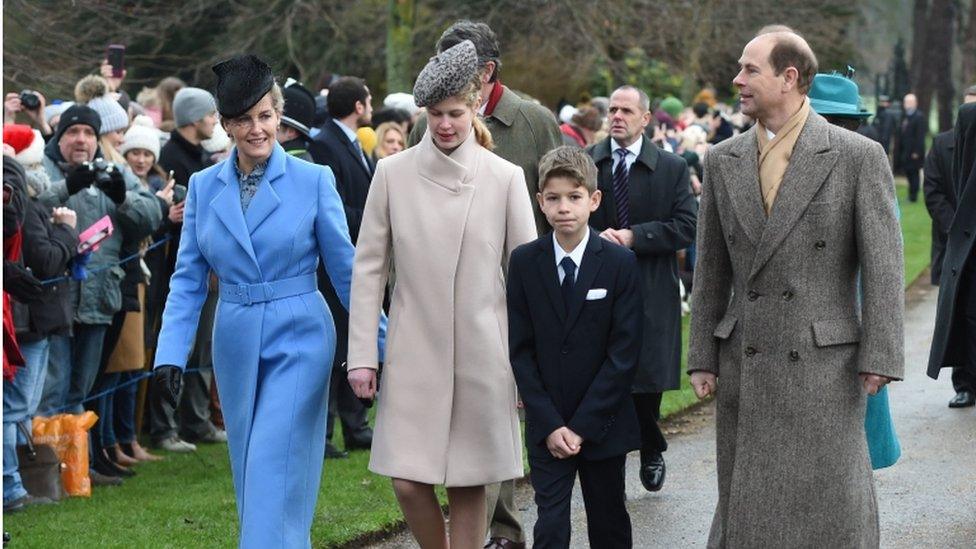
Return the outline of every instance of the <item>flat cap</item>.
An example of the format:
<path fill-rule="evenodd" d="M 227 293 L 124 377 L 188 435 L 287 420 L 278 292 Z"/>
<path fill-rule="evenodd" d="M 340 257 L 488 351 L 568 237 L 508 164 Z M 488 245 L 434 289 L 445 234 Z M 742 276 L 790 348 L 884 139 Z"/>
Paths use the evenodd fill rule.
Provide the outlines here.
<path fill-rule="evenodd" d="M 417 78 L 413 91 L 414 99 L 417 106 L 424 107 L 434 105 L 459 93 L 472 82 L 476 75 L 479 66 L 476 48 L 470 40 L 465 40 L 431 58 Z"/>

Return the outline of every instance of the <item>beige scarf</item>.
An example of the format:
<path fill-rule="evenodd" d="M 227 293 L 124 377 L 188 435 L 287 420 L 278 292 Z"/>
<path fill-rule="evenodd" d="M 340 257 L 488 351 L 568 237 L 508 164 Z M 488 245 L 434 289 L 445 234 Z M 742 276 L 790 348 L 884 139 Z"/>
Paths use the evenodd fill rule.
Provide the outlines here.
<path fill-rule="evenodd" d="M 802 107 L 784 125 L 771 141 L 761 120 L 757 122 L 756 134 L 758 138 L 759 162 L 759 178 L 763 202 L 767 216 L 770 214 L 797 140 L 808 117 L 810 110 L 809 99 L 805 98 Z"/>

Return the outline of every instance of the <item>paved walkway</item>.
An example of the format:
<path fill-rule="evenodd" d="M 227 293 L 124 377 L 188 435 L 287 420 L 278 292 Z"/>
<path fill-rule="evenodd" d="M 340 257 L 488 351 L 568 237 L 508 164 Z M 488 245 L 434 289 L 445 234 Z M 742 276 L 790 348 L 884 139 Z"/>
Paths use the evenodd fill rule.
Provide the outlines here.
<path fill-rule="evenodd" d="M 880 512 L 883 548 L 976 548 L 976 409 L 950 410 L 946 405 L 953 393 L 946 371 L 938 382 L 924 376 L 935 314 L 937 290 L 927 285 L 917 286 L 911 290 L 911 303 L 906 311 L 906 380 L 892 386 L 890 396 L 894 418 L 903 449 L 902 459 L 895 466 L 875 473 Z M 665 489 L 655 494 L 646 493 L 639 483 L 636 454 L 628 460 L 628 504 L 634 528 L 635 547 L 647 548 L 704 547 L 717 497 L 713 407 L 709 405 L 665 424 L 671 445 L 667 453 L 668 473 Z M 587 547 L 583 504 L 578 487 L 574 494 L 573 547 Z M 522 485 L 516 497 L 531 541 L 531 527 L 536 518 L 530 487 Z M 408 534 L 404 533 L 374 547 L 417 547 Z"/>

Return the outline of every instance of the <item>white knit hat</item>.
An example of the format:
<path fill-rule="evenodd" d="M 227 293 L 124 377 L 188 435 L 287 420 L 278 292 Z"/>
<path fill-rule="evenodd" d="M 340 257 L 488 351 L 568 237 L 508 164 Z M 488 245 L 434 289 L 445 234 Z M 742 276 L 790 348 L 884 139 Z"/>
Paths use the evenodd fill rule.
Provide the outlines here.
<path fill-rule="evenodd" d="M 160 132 L 154 126 L 151 118 L 144 115 L 139 115 L 133 121 L 132 125 L 125 134 L 123 143 L 119 148 L 119 152 L 124 156 L 129 150 L 139 149 L 143 149 L 152 153 L 158 162 L 160 151 Z"/>

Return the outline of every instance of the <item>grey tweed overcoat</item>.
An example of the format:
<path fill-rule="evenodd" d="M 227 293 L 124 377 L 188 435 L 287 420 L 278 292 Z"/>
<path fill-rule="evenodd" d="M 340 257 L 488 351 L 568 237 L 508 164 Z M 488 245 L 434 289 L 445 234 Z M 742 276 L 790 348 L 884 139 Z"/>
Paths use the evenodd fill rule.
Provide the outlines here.
<path fill-rule="evenodd" d="M 879 539 L 877 507 L 864 429 L 866 399 L 858 374 L 868 372 L 900 379 L 903 374 L 903 245 L 895 210 L 893 179 L 881 146 L 859 135 L 829 124 L 812 111 L 798 139 L 772 211 L 767 219 L 760 196 L 755 128 L 714 147 L 705 158 L 705 178 L 698 225 L 698 261 L 695 273 L 688 371 L 710 371 L 718 375 L 717 414 L 717 463 L 719 499 L 709 539 L 709 547 L 878 547 Z M 863 276 L 863 304 L 857 302 L 857 272 Z"/>

